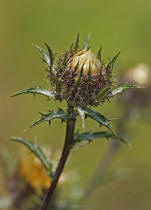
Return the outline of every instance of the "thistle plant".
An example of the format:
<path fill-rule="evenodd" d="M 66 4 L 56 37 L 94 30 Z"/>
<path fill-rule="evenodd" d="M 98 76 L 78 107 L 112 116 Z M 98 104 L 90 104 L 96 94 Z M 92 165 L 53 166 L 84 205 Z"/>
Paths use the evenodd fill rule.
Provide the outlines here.
<path fill-rule="evenodd" d="M 69 155 L 72 149 L 76 143 L 86 140 L 90 143 L 93 139 L 100 138 L 112 139 L 114 141 L 120 141 L 127 144 L 126 139 L 121 138 L 113 128 L 109 120 L 100 112 L 96 112 L 93 108 L 98 107 L 104 103 L 110 101 L 111 98 L 129 89 L 137 87 L 134 85 L 127 85 L 117 86 L 114 81 L 112 72 L 114 65 L 119 53 L 107 63 L 103 62 L 101 53 L 102 47 L 99 50 L 96 56 L 88 45 L 88 39 L 84 44 L 84 48 L 80 48 L 79 43 L 79 34 L 76 40 L 64 54 L 60 56 L 56 56 L 48 44 L 45 44 L 47 52 L 37 45 L 33 45 L 41 52 L 44 61 L 47 67 L 48 76 L 52 89 L 49 91 L 37 86 L 19 91 L 11 96 L 16 96 L 24 94 L 41 94 L 49 99 L 61 102 L 66 101 L 66 111 L 61 108 L 54 111 L 50 111 L 45 114 L 41 113 L 41 118 L 30 126 L 30 128 L 37 126 L 46 121 L 50 124 L 52 120 L 59 119 L 66 124 L 66 131 L 65 140 L 60 159 L 55 172 L 52 171 L 53 165 L 51 161 L 39 146 L 31 142 L 20 137 L 12 137 L 11 139 L 25 145 L 28 149 L 34 153 L 44 166 L 50 178 L 51 182 L 50 186 L 44 198 L 39 210 L 45 210 L 50 209 L 52 198 Z M 77 118 L 79 116 L 81 117 L 83 127 L 86 118 L 90 118 L 92 120 L 97 122 L 99 126 L 105 127 L 105 130 L 101 130 L 96 132 L 76 132 L 75 130 Z"/>

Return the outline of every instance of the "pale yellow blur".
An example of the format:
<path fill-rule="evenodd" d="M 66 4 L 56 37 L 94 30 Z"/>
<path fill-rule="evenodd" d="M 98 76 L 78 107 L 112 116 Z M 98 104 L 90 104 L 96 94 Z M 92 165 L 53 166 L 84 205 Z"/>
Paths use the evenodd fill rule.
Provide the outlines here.
<path fill-rule="evenodd" d="M 38 159 L 32 153 L 28 152 L 29 153 L 24 153 L 21 157 L 19 168 L 19 174 L 24 180 L 27 183 L 34 189 L 37 194 L 42 194 L 42 192 L 44 189 L 47 190 L 51 184 L 50 179 L 46 171 L 46 170 Z"/>
<path fill-rule="evenodd" d="M 151 79 L 151 74 L 150 69 L 148 65 L 141 63 L 143 64 L 139 64 L 133 68 L 129 69 L 126 73 L 124 77 L 125 79 L 126 80 L 127 80 L 136 84 L 140 86 L 146 86 L 150 83 Z"/>

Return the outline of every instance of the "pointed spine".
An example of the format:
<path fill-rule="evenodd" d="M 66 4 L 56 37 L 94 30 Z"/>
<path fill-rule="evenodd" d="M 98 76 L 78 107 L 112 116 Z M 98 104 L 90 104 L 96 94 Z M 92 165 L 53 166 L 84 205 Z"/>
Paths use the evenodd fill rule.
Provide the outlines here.
<path fill-rule="evenodd" d="M 75 43 L 74 48 L 75 53 L 76 52 L 79 46 L 79 33 L 78 33 Z"/>

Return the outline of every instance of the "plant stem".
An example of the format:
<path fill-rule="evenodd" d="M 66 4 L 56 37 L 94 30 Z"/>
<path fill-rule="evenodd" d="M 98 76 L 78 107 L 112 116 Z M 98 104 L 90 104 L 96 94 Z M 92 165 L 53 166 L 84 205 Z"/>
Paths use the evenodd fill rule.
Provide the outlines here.
<path fill-rule="evenodd" d="M 66 130 L 66 134 L 64 146 L 60 160 L 55 173 L 54 176 L 52 183 L 45 197 L 39 210 L 47 210 L 50 205 L 52 197 L 53 194 L 57 186 L 59 179 L 60 176 L 63 170 L 67 159 L 71 149 L 74 135 L 74 131 L 75 127 L 76 119 L 69 119 L 68 121 L 67 119 Z"/>

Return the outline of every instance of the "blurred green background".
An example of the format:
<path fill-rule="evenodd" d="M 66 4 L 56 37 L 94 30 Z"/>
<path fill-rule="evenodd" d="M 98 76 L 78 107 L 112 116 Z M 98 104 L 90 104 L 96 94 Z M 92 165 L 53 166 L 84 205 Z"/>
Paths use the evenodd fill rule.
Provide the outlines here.
<path fill-rule="evenodd" d="M 115 66 L 114 73 L 118 75 L 132 66 L 139 63 L 145 63 L 151 66 L 151 1 L 147 0 L 130 0 L 124 1 L 116 0 L 112 1 L 102 0 L 78 0 L 74 1 L 68 0 L 30 0 L 16 0 L 10 1 L 4 0 L 0 0 L 0 24 L 1 28 L 0 35 L 0 138 L 0 148 L 6 147 L 11 152 L 16 159 L 20 146 L 15 143 L 8 142 L 8 136 L 22 136 L 39 143 L 41 145 L 49 144 L 53 152 L 54 151 L 62 148 L 64 136 L 65 125 L 56 119 L 49 128 L 48 124 L 44 124 L 25 133 L 24 129 L 35 120 L 39 118 L 38 112 L 45 112 L 58 106 L 58 103 L 53 103 L 40 96 L 34 98 L 31 96 L 21 96 L 11 100 L 8 96 L 17 90 L 33 86 L 37 84 L 44 87 L 49 88 L 49 83 L 46 78 L 48 74 L 44 71 L 44 67 L 41 63 L 40 56 L 36 50 L 32 47 L 32 42 L 42 46 L 46 42 L 57 52 L 62 52 L 67 49 L 76 37 L 79 31 L 81 39 L 81 45 L 89 32 L 92 32 L 90 43 L 95 52 L 103 44 L 103 58 L 113 57 L 120 50 L 121 54 Z M 132 144 L 133 148 L 131 152 L 126 146 L 122 147 L 113 163 L 112 168 L 130 168 L 133 172 L 129 179 L 110 183 L 99 188 L 90 198 L 92 202 L 85 206 L 86 210 L 98 209 L 108 210 L 151 210 L 151 143 L 150 141 L 151 131 L 149 122 L 136 121 L 128 124 L 127 129 L 128 133 L 133 141 Z M 81 178 L 81 184 L 85 186 L 101 158 L 109 143 L 104 140 L 97 140 L 94 143 L 72 151 L 71 157 L 72 163 L 71 168 L 75 168 L 79 171 Z M 121 109 L 113 100 L 112 104 L 105 104 L 101 111 L 107 116 L 116 120 L 120 115 Z M 87 121 L 86 126 L 87 130 L 94 128 L 98 129 L 97 125 Z M 0 191 L 2 191 L 2 184 L 1 182 Z M 78 126 L 80 129 L 80 121 Z"/>

